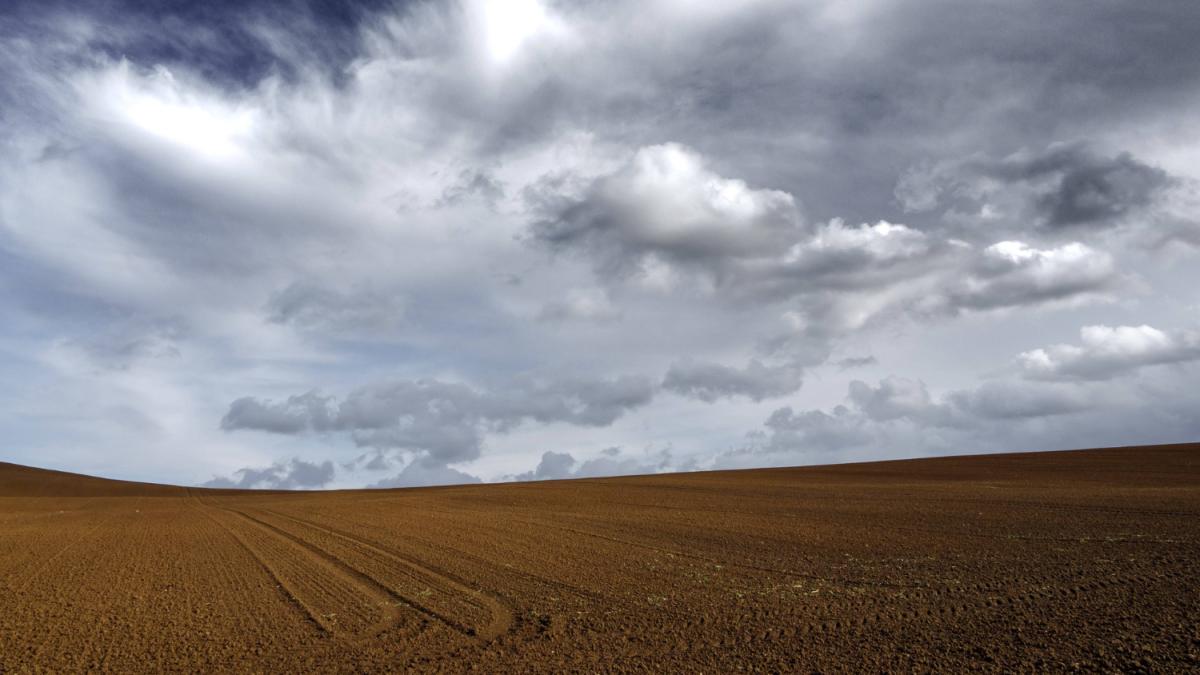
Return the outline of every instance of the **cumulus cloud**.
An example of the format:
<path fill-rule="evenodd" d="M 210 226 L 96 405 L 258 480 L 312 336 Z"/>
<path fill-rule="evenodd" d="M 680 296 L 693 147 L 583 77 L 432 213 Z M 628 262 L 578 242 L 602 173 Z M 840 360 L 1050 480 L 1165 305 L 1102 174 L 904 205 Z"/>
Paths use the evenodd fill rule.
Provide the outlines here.
<path fill-rule="evenodd" d="M 330 428 L 332 422 L 328 407 L 330 399 L 313 392 L 289 397 L 286 401 L 275 403 L 245 396 L 230 403 L 229 409 L 221 421 L 221 429 L 228 431 L 239 429 L 252 429 L 274 433 L 287 434 L 299 433 L 307 428 L 325 429 Z"/>
<path fill-rule="evenodd" d="M 521 481 L 562 479 L 572 477 L 576 461 L 570 453 L 550 451 L 545 451 L 538 464 L 532 472 L 528 472 L 514 476 L 513 480 Z"/>
<path fill-rule="evenodd" d="M 878 452 L 902 444 L 911 452 L 923 453 L 949 451 L 959 442 L 977 450 L 1004 449 L 993 444 L 1001 437 L 1015 437 L 1014 429 L 1043 429 L 1055 420 L 1095 410 L 1104 402 L 1095 392 L 1058 384 L 1015 381 L 989 381 L 973 388 L 953 390 L 935 397 L 921 380 L 887 376 L 874 385 L 859 381 L 850 382 L 845 405 L 837 405 L 829 411 L 817 410 L 794 411 L 790 406 L 778 409 L 764 421 L 764 429 L 750 432 L 747 445 L 733 453 L 742 456 L 799 456 L 853 450 Z"/>
<path fill-rule="evenodd" d="M 414 487 L 479 483 L 480 479 L 475 476 L 448 466 L 441 462 L 422 459 L 416 459 L 408 464 L 401 472 L 389 478 L 369 484 L 368 488 L 376 489 L 404 487 Z"/>
<path fill-rule="evenodd" d="M 591 257 L 601 275 L 653 274 L 664 266 L 704 276 L 710 283 L 734 293 L 787 297 L 806 289 L 850 289 L 881 284 L 921 272 L 916 264 L 903 269 L 905 262 L 928 262 L 937 253 L 938 243 L 907 226 L 884 222 L 848 227 L 840 218 L 814 227 L 806 226 L 792 195 L 782 191 L 749 187 L 743 180 L 722 177 L 709 169 L 701 156 L 691 148 L 674 144 L 640 148 L 625 166 L 592 182 L 578 197 L 560 196 L 553 210 L 530 228 L 534 239 L 557 250 L 573 250 Z"/>
<path fill-rule="evenodd" d="M 850 383 L 848 397 L 860 411 L 873 420 L 884 421 L 905 417 L 927 418 L 939 411 L 923 382 L 904 378 L 887 377 L 874 387 L 862 381 L 855 380 Z"/>
<path fill-rule="evenodd" d="M 830 451 L 861 445 L 870 441 L 872 436 L 864 427 L 863 422 L 844 406 L 835 406 L 831 412 L 812 410 L 797 412 L 790 407 L 778 408 L 763 423 L 770 433 L 766 436 L 757 432 L 750 437 L 762 443 L 754 450 L 768 454 L 800 449 Z"/>
<path fill-rule="evenodd" d="M 298 459 L 293 459 L 286 462 L 279 462 L 269 466 L 260 468 L 245 468 L 235 471 L 230 477 L 218 476 L 203 484 L 204 487 L 250 489 L 277 489 L 281 490 L 302 489 L 314 489 L 326 486 L 334 479 L 335 471 L 332 461 L 327 460 L 319 464 Z"/>
<path fill-rule="evenodd" d="M 857 380 L 849 382 L 845 403 L 828 411 L 779 408 L 766 419 L 762 429 L 750 432 L 746 446 L 722 456 L 724 462 L 756 456 L 799 457 L 839 451 L 870 452 L 872 448 L 905 442 L 919 453 L 948 452 L 968 446 L 983 451 L 1117 444 L 1150 437 L 1163 441 L 1182 441 L 1197 428 L 1188 411 L 1196 399 L 1187 374 L 1178 368 L 1148 371 L 1148 366 L 1176 364 L 1200 360 L 1200 337 L 1189 331 L 1170 333 L 1145 326 L 1087 326 L 1081 329 L 1080 345 L 1058 345 L 1021 353 L 1007 371 L 993 373 L 991 378 L 970 387 L 950 388 L 935 394 L 922 379 L 888 376 L 873 384 Z M 1122 375 L 1128 379 L 1125 386 L 1116 390 L 1104 382 Z M 1127 417 L 1125 411 L 1137 408 L 1142 414 Z"/>
<path fill-rule="evenodd" d="M 660 473 L 667 470 L 684 471 L 696 469 L 695 460 L 681 462 L 675 461 L 668 449 L 640 457 L 623 455 L 619 447 L 610 447 L 601 451 L 600 455 L 580 462 L 570 453 L 550 451 L 545 451 L 534 470 L 510 476 L 506 478 L 515 481 L 547 480 Z"/>
<path fill-rule="evenodd" d="M 1083 327 L 1080 331 L 1080 345 L 1058 344 L 1021 353 L 1017 360 L 1024 373 L 1030 378 L 1052 380 L 1105 380 L 1149 366 L 1200 361 L 1200 334 L 1188 331 L 1168 333 L 1144 324 L 1139 326 L 1115 326 L 1095 325 Z"/>
<path fill-rule="evenodd" d="M 1077 242 L 1049 249 L 1039 249 L 1019 241 L 1004 241 L 989 246 L 975 259 L 964 277 L 946 291 L 944 298 L 939 298 L 951 311 L 970 310 L 986 310 L 1037 305 L 1054 302 L 1076 302 L 1109 297 L 1120 279 L 1112 255 Z"/>
<path fill-rule="evenodd" d="M 594 182 L 579 199 L 533 225 L 533 236 L 553 248 L 582 248 L 591 253 L 602 270 L 610 272 L 641 271 L 648 257 L 684 263 L 713 264 L 729 258 L 750 257 L 770 252 L 786 244 L 803 222 L 793 196 L 782 191 L 750 188 L 743 180 L 725 178 L 712 171 L 698 153 L 677 143 L 640 148 L 623 168 Z"/>
<path fill-rule="evenodd" d="M 501 390 L 479 390 L 460 383 L 433 380 L 403 381 L 358 388 L 339 400 L 310 392 L 277 402 L 248 397 L 234 400 L 222 421 L 223 430 L 254 430 L 282 434 L 342 432 L 349 434 L 357 446 L 381 449 L 396 449 L 423 453 L 423 459 L 441 464 L 466 461 L 479 457 L 486 432 L 506 432 L 526 421 L 604 428 L 627 412 L 648 404 L 654 396 L 654 385 L 644 378 L 621 377 L 609 379 L 563 379 L 552 381 L 523 381 Z"/>
<path fill-rule="evenodd" d="M 970 244 L 887 221 L 849 225 L 839 218 L 813 225 L 804 224 L 788 193 L 750 188 L 743 181 L 724 178 L 710 171 L 696 152 L 678 145 L 642 147 L 624 167 L 597 179 L 574 200 L 563 198 L 550 216 L 532 225 L 533 238 L 557 249 L 570 249 L 593 259 L 602 278 L 619 281 L 614 272 L 697 276 L 717 295 L 736 302 L 791 303 L 806 332 L 833 335 L 857 330 L 883 318 L 928 313 L 950 314 L 1103 299 L 1119 280 L 1112 255 L 1077 241 L 1045 249 L 1017 240 L 1000 241 L 978 250 Z"/>

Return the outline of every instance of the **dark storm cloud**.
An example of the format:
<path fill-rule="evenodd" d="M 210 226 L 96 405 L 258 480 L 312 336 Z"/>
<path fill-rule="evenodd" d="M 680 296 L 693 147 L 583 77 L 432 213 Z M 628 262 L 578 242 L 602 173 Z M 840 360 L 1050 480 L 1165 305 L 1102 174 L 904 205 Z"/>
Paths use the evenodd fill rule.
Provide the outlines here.
<path fill-rule="evenodd" d="M 1200 26 L 1200 10 L 1185 3 L 1059 3 L 1052 9 L 1035 2 L 988 4 L 939 1 L 920 4 L 881 2 L 844 9 L 828 3 L 758 3 L 732 10 L 673 14 L 660 8 L 614 9 L 608 13 L 631 21 L 640 10 L 646 26 L 672 22 L 688 37 L 675 40 L 653 39 L 649 29 L 613 34 L 588 54 L 571 54 L 573 68 L 551 64 L 540 76 L 555 96 L 537 96 L 542 113 L 523 124 L 552 128 L 566 120 L 583 121 L 588 128 L 635 146 L 675 139 L 721 159 L 724 168 L 755 183 L 786 189 L 801 198 L 819 220 L 841 215 L 853 221 L 883 218 L 890 212 L 891 187 L 900 170 L 919 159 L 964 156 L 977 152 L 1006 153 L 1023 146 L 1042 147 L 1061 138 L 1066 126 L 1094 130 L 1185 105 L 1195 98 L 1200 75 L 1193 35 Z M 564 10 L 585 25 L 594 18 L 583 5 Z M 514 115 L 523 108 L 505 101 Z"/>
<path fill-rule="evenodd" d="M 1085 224 L 1104 225 L 1135 210 L 1149 206 L 1157 195 L 1172 183 L 1166 172 L 1139 162 L 1126 153 L 1110 158 L 1096 157 L 1075 146 L 1059 150 L 1052 150 L 1055 156 L 1038 158 L 1017 169 L 1026 173 L 1022 180 L 1035 181 L 1048 171 L 1060 173 L 1053 189 L 1039 196 L 1036 203 L 1048 226 L 1057 227 Z"/>
<path fill-rule="evenodd" d="M 1083 143 L 1057 143 L 1040 152 L 1020 151 L 999 159 L 980 157 L 947 161 L 935 166 L 915 166 L 901 178 L 896 189 L 897 198 L 909 211 L 926 211 L 942 205 L 960 213 L 986 209 L 987 220 L 1005 219 L 1009 222 L 980 222 L 980 226 L 1026 227 L 1030 223 L 1052 230 L 1077 227 L 1104 228 L 1128 222 L 1133 217 L 1154 217 L 1153 209 L 1166 199 L 1169 190 L 1180 186 L 1180 181 L 1163 170 L 1141 162 L 1128 153 L 1106 156 Z"/>
<path fill-rule="evenodd" d="M 183 0 L 100 0 L 83 4 L 61 0 L 15 0 L 6 4 L 0 15 L 7 17 L 5 34 L 24 36 L 51 33 L 58 24 L 87 22 L 85 49 L 114 58 L 187 67 L 210 81 L 241 88 L 252 87 L 268 75 L 277 74 L 292 78 L 300 76 L 297 68 L 321 64 L 334 79 L 360 52 L 360 25 L 381 10 L 404 5 L 394 0 L 361 0 L 332 3 L 321 0 L 262 0 L 250 3 L 225 0 L 194 2 Z"/>
<path fill-rule="evenodd" d="M 231 477 L 217 477 L 203 484 L 205 487 L 251 489 L 311 489 L 324 487 L 333 480 L 335 473 L 333 463 L 327 460 L 319 464 L 292 458 L 291 462 L 280 462 L 264 468 L 244 468 L 234 472 Z"/>

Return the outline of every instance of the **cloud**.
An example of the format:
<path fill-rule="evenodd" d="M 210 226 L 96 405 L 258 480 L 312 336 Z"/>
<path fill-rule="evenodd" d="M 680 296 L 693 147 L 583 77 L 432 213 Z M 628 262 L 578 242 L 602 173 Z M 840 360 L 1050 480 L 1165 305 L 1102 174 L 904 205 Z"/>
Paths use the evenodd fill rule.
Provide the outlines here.
<path fill-rule="evenodd" d="M 744 396 L 756 402 L 793 393 L 801 387 L 803 382 L 803 367 L 797 364 L 786 364 L 774 366 L 765 365 L 753 358 L 744 368 L 736 368 L 716 363 L 686 360 L 673 363 L 665 375 L 662 386 L 669 391 L 708 403 L 712 403 L 722 398 Z"/>
<path fill-rule="evenodd" d="M 1050 249 L 1039 249 L 1019 241 L 1003 241 L 987 247 L 975 260 L 957 284 L 951 284 L 942 297 L 935 299 L 949 311 L 975 310 L 980 311 L 1016 307 L 1024 307 L 1057 302 L 1077 302 L 1109 298 L 1120 280 L 1113 257 L 1077 241 Z"/>
<path fill-rule="evenodd" d="M 405 316 L 405 302 L 399 293 L 390 293 L 364 288 L 342 291 L 307 283 L 295 282 L 272 294 L 264 307 L 268 321 L 279 324 L 289 324 L 305 330 L 318 330 L 339 334 L 359 335 L 395 331 L 402 326 Z"/>
<path fill-rule="evenodd" d="M 642 270 L 649 260 L 658 259 L 686 264 L 715 265 L 726 259 L 762 255 L 786 244 L 803 222 L 792 196 L 782 191 L 751 188 L 741 180 L 724 178 L 711 171 L 698 153 L 677 143 L 641 147 L 624 167 L 593 182 L 579 198 L 532 226 L 533 238 L 555 249 L 585 249 L 594 259 L 600 269 L 608 273 L 630 273 Z"/>
<path fill-rule="evenodd" d="M 486 172 L 477 170 L 464 170 L 459 174 L 458 181 L 445 188 L 435 206 L 455 206 L 475 199 L 490 207 L 495 207 L 497 203 L 505 197 L 505 189 L 503 184 Z"/>
<path fill-rule="evenodd" d="M 594 322 L 606 322 L 618 320 L 622 317 L 621 311 L 613 305 L 608 296 L 603 290 L 594 290 L 574 289 L 568 292 L 566 298 L 549 302 L 544 305 L 538 317 L 547 321 L 561 321 L 576 320 Z"/>
<path fill-rule="evenodd" d="M 682 471 L 693 470 L 697 467 L 694 461 L 676 462 L 668 450 L 663 450 L 641 458 L 622 455 L 619 448 L 611 447 L 601 451 L 600 455 L 580 462 L 570 453 L 549 451 L 544 452 L 535 470 L 505 477 L 509 480 L 518 481 L 547 480 L 645 474 L 659 473 L 667 470 Z"/>
<path fill-rule="evenodd" d="M 754 457 L 810 457 L 814 454 L 853 451 L 888 454 L 901 447 L 914 454 L 943 453 L 970 447 L 974 451 L 1015 449 L 1003 446 L 1003 438 L 1022 438 L 1018 432 L 1027 431 L 1024 441 L 1049 433 L 1045 429 L 1053 428 L 1060 434 L 1069 427 L 1055 421 L 1090 414 L 1105 408 L 1106 400 L 1095 392 L 1058 384 L 1015 381 L 990 381 L 973 388 L 953 390 L 934 397 L 923 381 L 889 376 L 873 385 L 860 381 L 850 382 L 845 405 L 834 406 L 831 411 L 815 410 L 796 411 L 789 406 L 775 410 L 763 424 L 764 429 L 749 432 L 746 445 L 720 457 L 718 463 L 733 461 L 737 466 Z"/>
<path fill-rule="evenodd" d="M 490 432 L 504 433 L 529 420 L 543 424 L 560 423 L 588 427 L 606 427 L 627 412 L 648 404 L 654 396 L 654 386 L 646 379 L 631 377 L 592 380 L 566 378 L 553 381 L 524 380 L 498 390 L 478 390 L 463 384 L 435 380 L 403 381 L 374 385 L 354 390 L 339 401 L 312 392 L 277 402 L 246 397 L 234 400 L 221 423 L 224 430 L 253 430 L 292 435 L 308 432 L 347 432 L 357 446 L 381 449 L 398 449 L 424 453 L 423 459 L 443 464 L 478 459 L 485 435 Z"/>
<path fill-rule="evenodd" d="M 573 469 L 576 464 L 576 460 L 570 453 L 545 451 L 538 464 L 532 472 L 527 472 L 513 477 L 514 480 L 522 481 L 535 480 L 545 480 L 569 478 L 573 476 Z"/>
<path fill-rule="evenodd" d="M 919 265 L 904 265 L 915 261 L 928 263 L 938 252 L 940 244 L 905 226 L 882 221 L 872 225 L 848 226 L 839 218 L 815 227 L 806 226 L 793 197 L 784 191 L 751 188 L 744 181 L 717 176 L 695 150 L 676 144 L 640 148 L 624 167 L 596 179 L 577 196 L 538 197 L 554 207 L 530 228 L 533 239 L 555 250 L 571 250 L 590 257 L 602 278 L 663 274 L 662 268 L 700 275 L 718 289 L 732 294 L 788 297 L 808 288 L 848 290 L 884 284 L 921 272 Z M 554 188 L 545 184 L 543 192 Z"/>
<path fill-rule="evenodd" d="M 969 447 L 977 451 L 1000 451 L 1024 448 L 1063 448 L 1122 443 L 1151 437 L 1163 442 L 1185 440 L 1197 427 L 1187 411 L 1196 399 L 1187 372 L 1177 368 L 1145 372 L 1148 366 L 1200 361 L 1200 337 L 1184 330 L 1173 334 L 1145 326 L 1087 326 L 1081 329 L 1081 345 L 1059 345 L 1021 353 L 1007 371 L 993 372 L 989 379 L 970 387 L 950 388 L 937 395 L 920 379 L 888 376 L 873 384 L 857 380 L 849 382 L 845 403 L 827 411 L 780 408 L 769 416 L 760 430 L 751 431 L 746 444 L 717 460 L 740 465 L 754 457 L 807 457 L 806 453 L 849 451 L 861 454 L 873 448 L 904 446 L 919 454 L 950 452 Z M 1121 376 L 1129 378 L 1121 388 L 1106 386 L 1106 381 Z"/>
<path fill-rule="evenodd" d="M 878 364 L 878 359 L 871 355 L 857 357 L 847 357 L 839 360 L 833 363 L 842 371 L 853 369 L 866 367 Z"/>
<path fill-rule="evenodd" d="M 1181 332 L 1169 334 L 1145 324 L 1138 326 L 1115 326 L 1095 325 L 1083 327 L 1080 331 L 1081 345 L 1060 344 L 1021 353 L 1017 358 L 1017 362 L 1027 377 L 1044 380 L 1108 380 L 1150 366 L 1191 362 L 1200 360 L 1200 335 L 1193 332 Z"/>
<path fill-rule="evenodd" d="M 860 419 L 843 406 L 837 406 L 829 413 L 818 410 L 796 412 L 790 407 L 779 408 L 772 413 L 763 424 L 770 432 L 762 446 L 755 448 L 755 452 L 769 454 L 794 450 L 798 448 L 831 451 L 861 445 L 870 441 L 872 437 Z M 760 434 L 752 434 L 751 439 L 765 438 Z"/>
<path fill-rule="evenodd" d="M 251 429 L 282 434 L 296 434 L 308 428 L 325 429 L 330 428 L 332 421 L 329 414 L 328 406 L 330 399 L 313 392 L 289 397 L 286 401 L 279 403 L 264 401 L 251 397 L 242 397 L 232 402 L 220 425 L 223 430 Z"/>
<path fill-rule="evenodd" d="M 330 483 L 334 478 L 335 470 L 332 462 L 327 460 L 319 464 L 296 459 L 285 462 L 279 462 L 267 467 L 259 468 L 245 468 L 235 471 L 231 477 L 218 476 L 203 484 L 204 487 L 250 489 L 277 489 L 281 490 L 322 488 Z"/>
<path fill-rule="evenodd" d="M 1046 418 L 1092 410 L 1100 404 L 1093 392 L 1073 387 L 1046 385 L 1033 385 L 1029 383 L 1006 381 L 986 382 L 975 389 L 951 392 L 946 396 L 951 405 L 961 414 L 987 420 L 1013 420 Z"/>
<path fill-rule="evenodd" d="M 969 428 L 984 420 L 996 420 L 1049 417 L 1087 410 L 1097 403 L 1091 393 L 1077 388 L 1037 385 L 1021 381 L 999 380 L 985 382 L 973 388 L 954 390 L 935 400 L 923 381 L 891 376 L 873 386 L 861 381 L 851 381 L 848 390 L 848 398 L 855 410 L 874 422 L 905 420 L 931 427 Z"/>
<path fill-rule="evenodd" d="M 428 461 L 417 459 L 412 461 L 399 473 L 392 477 L 367 485 L 371 489 L 432 486 L 477 483 L 481 480 L 475 476 L 434 461 Z"/>
<path fill-rule="evenodd" d="M 1085 143 L 1056 143 L 1039 152 L 1023 150 L 999 159 L 983 157 L 947 161 L 934 165 L 916 165 L 903 175 L 896 186 L 895 195 L 906 210 L 918 212 L 931 210 L 942 204 L 960 211 L 975 211 L 990 219 L 1030 220 L 1040 227 L 1050 229 L 1112 227 L 1144 214 L 1165 201 L 1169 190 L 1179 185 L 1179 180 L 1160 168 L 1143 163 L 1126 152 L 1110 156 L 1101 154 Z"/>
<path fill-rule="evenodd" d="M 772 298 L 786 298 L 840 295 L 849 297 L 936 275 L 953 260 L 954 246 L 949 242 L 941 242 L 905 225 L 882 221 L 851 226 L 836 218 L 814 228 L 771 257 L 739 264 L 727 284 L 739 295 Z"/>
<path fill-rule="evenodd" d="M 128 370 L 148 360 L 177 358 L 181 357 L 180 344 L 186 340 L 188 330 L 178 322 L 166 320 L 149 323 L 134 321 L 116 325 L 100 334 L 56 340 L 51 348 L 52 358 L 60 362 L 68 361 L 105 370 Z"/>
<path fill-rule="evenodd" d="M 874 387 L 857 380 L 850 382 L 848 397 L 855 407 L 872 420 L 885 421 L 906 417 L 911 418 L 929 418 L 937 414 L 939 407 L 935 405 L 924 383 L 920 381 L 894 377 L 887 377 Z"/>
<path fill-rule="evenodd" d="M 626 165 L 596 180 L 577 197 L 560 196 L 549 216 L 531 226 L 532 238 L 556 250 L 572 250 L 593 260 L 600 278 L 611 283 L 657 276 L 666 279 L 694 278 L 712 294 L 734 303 L 790 303 L 807 333 L 831 336 L 856 331 L 880 320 L 911 315 L 947 314 L 1105 299 L 1119 279 L 1112 255 L 1076 241 L 1045 249 L 1017 240 L 998 241 L 979 250 L 969 244 L 887 221 L 849 225 L 839 218 L 813 225 L 805 224 L 789 194 L 751 188 L 745 182 L 715 175 L 695 151 L 678 145 L 642 147 Z"/>

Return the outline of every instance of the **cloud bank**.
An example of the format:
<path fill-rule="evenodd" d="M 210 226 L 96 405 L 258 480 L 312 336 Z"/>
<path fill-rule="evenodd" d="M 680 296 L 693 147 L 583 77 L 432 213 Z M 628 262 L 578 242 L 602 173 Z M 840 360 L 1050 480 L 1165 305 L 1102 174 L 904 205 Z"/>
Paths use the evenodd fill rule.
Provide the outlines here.
<path fill-rule="evenodd" d="M 98 4 L 13 2 L 0 12 L 0 376 L 16 385 L 0 395 L 7 460 L 144 480 L 292 488 L 403 485 L 734 466 L 1195 439 L 1189 378 L 1196 357 L 1200 234 L 1200 125 L 1190 113 L 1200 102 L 1200 6 L 1193 2 L 1036 3 L 774 1 L 719 3 L 525 1 L 520 22 L 484 1 L 145 4 L 117 0 Z"/>

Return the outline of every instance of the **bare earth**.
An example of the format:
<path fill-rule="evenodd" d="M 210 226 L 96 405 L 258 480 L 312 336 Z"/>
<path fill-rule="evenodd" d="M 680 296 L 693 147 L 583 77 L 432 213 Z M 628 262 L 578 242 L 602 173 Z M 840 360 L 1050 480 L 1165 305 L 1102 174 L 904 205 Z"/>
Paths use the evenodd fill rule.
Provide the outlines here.
<path fill-rule="evenodd" d="M 1200 664 L 1200 444 L 1158 447 L 946 458 L 856 465 L 407 490 L 303 493 L 243 493 L 124 483 L 0 463 L 0 672 L 35 670 L 502 671 L 632 671 L 1059 670 L 1194 671 Z"/>

